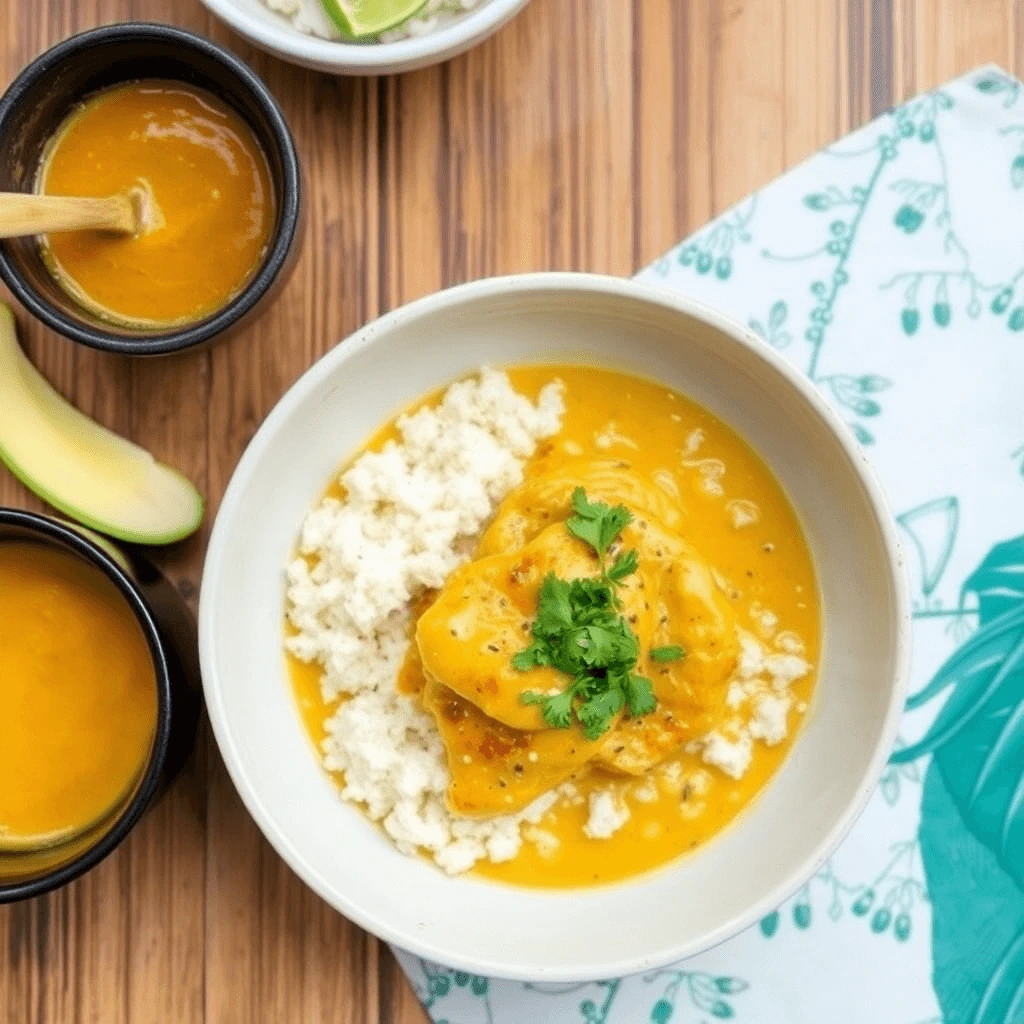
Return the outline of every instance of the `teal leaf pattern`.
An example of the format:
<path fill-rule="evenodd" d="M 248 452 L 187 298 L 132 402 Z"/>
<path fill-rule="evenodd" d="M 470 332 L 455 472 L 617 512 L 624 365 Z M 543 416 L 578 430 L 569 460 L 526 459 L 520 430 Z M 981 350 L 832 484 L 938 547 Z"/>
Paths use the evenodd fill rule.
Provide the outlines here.
<path fill-rule="evenodd" d="M 946 496 L 929 501 L 896 516 L 896 520 L 910 539 L 917 557 L 923 598 L 930 597 L 942 578 L 948 565 L 959 529 L 960 513 L 959 500 L 954 496 Z"/>
<path fill-rule="evenodd" d="M 791 335 L 784 327 L 788 317 L 788 304 L 783 300 L 778 300 L 772 305 L 764 322 L 756 318 L 749 319 L 749 326 L 767 342 L 775 348 L 780 349 L 787 347 L 792 341 Z"/>
<path fill-rule="evenodd" d="M 750 987 L 745 980 L 732 976 L 685 970 L 668 970 L 646 976 L 643 982 L 652 985 L 668 980 L 663 992 L 651 1008 L 650 1019 L 657 1024 L 668 1024 L 685 1005 L 708 1014 L 716 1020 L 730 1020 L 737 1016 L 732 998 L 743 993 Z"/>
<path fill-rule="evenodd" d="M 991 96 L 1002 96 L 1003 107 L 1012 107 L 1018 100 L 1021 88 L 1021 83 L 1011 76 L 996 70 L 990 70 L 983 73 L 975 79 L 974 86 L 979 92 Z"/>
<path fill-rule="evenodd" d="M 726 281 L 732 276 L 734 265 L 734 251 L 740 247 L 750 243 L 752 237 L 748 229 L 757 207 L 757 195 L 715 222 L 705 231 L 692 238 L 678 249 L 676 259 L 680 266 L 693 269 L 699 275 L 712 275 L 720 281 Z M 663 276 L 668 275 L 672 264 L 667 260 L 656 265 L 655 271 Z"/>
<path fill-rule="evenodd" d="M 1010 172 L 1012 185 L 1016 189 L 1024 188 L 1024 153 L 1015 157 L 1012 162 Z"/>
<path fill-rule="evenodd" d="M 1002 868 L 991 851 L 963 826 L 961 813 L 948 790 L 938 765 L 933 762 L 927 771 L 922 808 L 921 846 L 932 900 L 933 985 L 944 1012 L 944 1024 L 1017 1024 L 1020 1020 L 1019 987 L 1024 977 L 1024 964 L 1020 960 L 1020 938 L 1024 933 L 1024 895 Z"/>
<path fill-rule="evenodd" d="M 977 595 L 982 622 L 991 621 L 999 618 L 1024 604 L 1024 537 L 1020 537 L 995 546 L 963 585 L 961 603 L 971 594 Z"/>
<path fill-rule="evenodd" d="M 894 752 L 890 763 L 900 765 L 930 752 L 933 756 L 925 788 L 925 802 L 935 801 L 941 814 L 924 815 L 921 828 L 922 851 L 936 907 L 934 921 L 935 985 L 950 1024 L 1016 1024 L 1024 1007 L 1024 535 L 995 546 L 962 586 L 961 605 L 973 598 L 977 605 L 978 629 L 941 667 L 929 685 L 910 702 L 918 707 L 949 689 L 951 693 L 923 740 Z M 949 930 L 970 914 L 979 898 L 991 899 L 994 892 L 999 894 L 999 924 L 992 922 L 966 953 Z M 951 841 L 975 849 L 968 869 L 954 850 L 938 848 Z M 984 873 L 966 888 L 963 879 L 948 880 L 969 870 Z M 1006 933 L 1001 922 L 1020 918 Z M 957 836 L 959 822 L 973 838 Z"/>
<path fill-rule="evenodd" d="M 875 439 L 873 434 L 869 430 L 859 423 L 853 422 L 850 425 L 858 442 L 862 445 L 869 445 L 873 444 Z"/>
<path fill-rule="evenodd" d="M 873 396 L 891 387 L 891 381 L 876 375 L 854 376 L 843 373 L 819 378 L 819 384 L 824 385 L 830 390 L 836 403 L 860 416 L 869 417 L 877 416 L 882 410 L 880 402 Z"/>
<path fill-rule="evenodd" d="M 866 881 L 852 881 L 840 875 L 832 861 L 827 862 L 791 901 L 789 919 L 795 934 L 811 929 L 816 919 L 816 906 L 831 922 L 838 922 L 848 913 L 856 920 L 863 920 L 871 935 L 893 939 L 897 942 L 906 942 L 913 932 L 913 914 L 928 902 L 918 839 L 912 839 L 892 844 L 887 861 L 881 869 Z M 890 766 L 885 777 L 899 786 L 912 783 L 920 786 L 921 774 L 915 765 Z M 777 910 L 761 919 L 760 932 L 764 939 L 773 939 L 787 921 Z M 891 807 L 900 800 L 898 788 Z"/>

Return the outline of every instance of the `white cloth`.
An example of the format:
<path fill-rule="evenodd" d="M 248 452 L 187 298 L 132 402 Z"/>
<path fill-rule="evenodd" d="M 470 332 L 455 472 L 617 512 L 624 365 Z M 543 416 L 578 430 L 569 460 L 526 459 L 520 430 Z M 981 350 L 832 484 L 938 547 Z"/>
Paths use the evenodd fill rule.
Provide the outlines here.
<path fill-rule="evenodd" d="M 906 103 L 826 149 L 719 217 L 637 276 L 642 281 L 694 295 L 748 323 L 810 375 L 853 427 L 883 478 L 907 548 L 915 606 L 913 693 L 936 681 L 921 706 L 905 714 L 899 745 L 915 744 L 929 733 L 922 756 L 888 767 L 866 813 L 826 867 L 774 915 L 719 948 L 652 975 L 577 986 L 533 986 L 470 977 L 398 954 L 435 1021 L 461 1024 L 695 1024 L 730 1018 L 746 1024 L 1024 1024 L 1024 388 L 1024 85 L 996 67 L 985 67 Z M 963 662 L 939 671 L 956 648 Z"/>

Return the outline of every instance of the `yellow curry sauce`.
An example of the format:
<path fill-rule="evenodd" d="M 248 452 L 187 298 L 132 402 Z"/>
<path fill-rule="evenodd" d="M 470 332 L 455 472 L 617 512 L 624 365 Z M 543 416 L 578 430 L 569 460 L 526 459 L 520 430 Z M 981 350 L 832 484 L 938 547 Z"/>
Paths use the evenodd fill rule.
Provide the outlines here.
<path fill-rule="evenodd" d="M 715 588 L 689 587 L 684 599 L 713 588 L 706 616 L 727 618 L 761 639 L 767 649 L 776 630 L 798 635 L 810 664 L 816 667 L 821 642 L 817 588 L 810 555 L 792 506 L 764 463 L 731 429 L 695 403 L 653 382 L 605 369 L 557 365 L 507 369 L 513 388 L 533 399 L 553 376 L 564 380 L 566 410 L 560 434 L 544 443 L 526 467 L 524 484 L 508 496 L 481 541 L 477 557 L 542 549 L 537 556 L 546 567 L 565 555 L 544 551 L 556 532 L 534 522 L 530 547 L 522 548 L 522 523 L 539 510 L 550 482 L 583 475 L 589 496 L 658 513 L 651 521 L 670 522 L 678 544 L 671 557 L 715 578 Z M 565 770 L 573 758 L 588 762 L 571 777 L 579 797 L 560 801 L 538 826 L 545 841 L 526 841 L 515 859 L 502 863 L 480 862 L 476 874 L 525 886 L 569 887 L 623 880 L 664 864 L 719 833 L 761 791 L 788 753 L 814 688 L 813 672 L 791 684 L 787 739 L 775 746 L 754 743 L 751 765 L 738 781 L 679 747 L 643 782 L 607 748 L 596 758 L 577 730 L 545 730 L 529 734 L 533 765 L 517 757 L 520 784 L 502 782 L 520 805 L 551 783 L 544 772 L 548 753 Z M 527 749 L 517 729 L 539 727 L 528 720 L 537 710 L 501 704 L 501 689 L 490 706 L 485 694 L 471 692 L 478 648 L 472 644 L 464 681 L 452 676 L 456 647 L 448 653 L 445 682 L 473 697 L 474 703 L 424 677 L 416 642 L 412 643 L 398 686 L 433 711 L 451 755 L 465 748 L 467 767 L 455 764 L 449 797 L 457 813 L 494 813 L 493 773 L 470 765 L 490 743 L 496 763 L 519 742 Z M 289 657 L 293 685 L 308 733 L 318 746 L 325 737 L 324 723 L 336 708 L 321 701 L 319 668 Z M 611 786 L 623 793 L 631 818 L 607 840 L 585 836 L 589 794 Z M 729 656 L 698 649 L 707 632 L 694 634 L 678 671 L 689 675 L 689 693 L 725 692 L 718 677 Z M 730 714 L 720 699 L 687 709 L 692 734 L 718 726 Z M 421 647 L 431 626 L 431 594 L 417 608 Z M 660 628 L 638 616 L 634 627 L 645 650 Z M 505 591 L 512 603 L 535 608 L 536 584 L 530 592 Z M 371 439 L 365 450 L 378 450 L 395 434 L 392 423 Z M 508 654 L 502 650 L 478 677 L 496 678 Z M 493 562 L 487 558 L 464 568 L 458 591 L 473 587 L 474 566 Z M 657 729 L 661 708 L 635 723 L 637 728 Z M 637 671 L 651 676 L 665 669 L 642 659 Z M 444 655 L 441 633 L 424 650 Z M 507 728 L 486 717 L 475 704 L 517 727 Z M 771 616 L 779 623 L 765 631 Z"/>
<path fill-rule="evenodd" d="M 98 823 L 131 793 L 148 759 L 157 725 L 157 692 L 151 655 L 144 635 L 122 595 L 98 570 L 66 552 L 38 544 L 7 541 L 0 543 L 0 755 L 0 845 L 53 842 Z"/>
<path fill-rule="evenodd" d="M 239 115 L 211 94 L 179 82 L 147 80 L 113 88 L 88 100 L 69 117 L 49 143 L 36 188 L 45 194 L 106 197 L 141 184 L 155 201 L 155 217 L 141 236 L 130 237 L 97 231 L 62 232 L 46 238 L 43 255 L 55 278 L 79 303 L 102 317 L 131 326 L 175 325 L 202 318 L 228 302 L 245 285 L 265 253 L 274 217 L 274 201 L 267 160 L 253 133 Z"/>

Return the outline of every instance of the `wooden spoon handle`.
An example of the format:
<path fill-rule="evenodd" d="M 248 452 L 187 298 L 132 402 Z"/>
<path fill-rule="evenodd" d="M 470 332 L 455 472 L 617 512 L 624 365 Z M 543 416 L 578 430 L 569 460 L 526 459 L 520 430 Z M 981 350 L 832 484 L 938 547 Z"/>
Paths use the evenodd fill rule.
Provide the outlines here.
<path fill-rule="evenodd" d="M 0 193 L 0 238 L 7 238 L 88 229 L 96 229 L 134 235 L 139 226 L 138 210 L 128 193 L 101 198 L 52 196 L 23 193 Z"/>

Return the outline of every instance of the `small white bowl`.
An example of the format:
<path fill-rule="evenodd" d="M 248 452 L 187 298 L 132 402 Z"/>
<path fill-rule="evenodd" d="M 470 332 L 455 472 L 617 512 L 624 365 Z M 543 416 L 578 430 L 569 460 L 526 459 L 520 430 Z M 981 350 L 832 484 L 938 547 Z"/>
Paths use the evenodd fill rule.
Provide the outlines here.
<path fill-rule="evenodd" d="M 276 850 L 319 895 L 360 926 L 423 957 L 478 974 L 554 982 L 592 980 L 649 970 L 706 949 L 759 920 L 799 887 L 830 854 L 864 807 L 889 754 L 904 699 L 909 663 L 909 602 L 901 555 L 880 486 L 847 428 L 804 377 L 747 329 L 695 301 L 619 279 L 577 274 L 539 274 L 479 281 L 425 298 L 371 323 L 330 352 L 290 389 L 257 432 L 233 476 L 212 533 L 199 609 L 201 662 L 210 719 L 225 763 L 249 811 Z M 561 360 L 617 366 L 663 382 L 702 403 L 745 437 L 773 469 L 800 514 L 819 574 L 826 636 L 816 699 L 789 758 L 765 792 L 730 828 L 693 855 L 624 885 L 559 892 L 508 887 L 469 877 L 448 878 L 424 859 L 404 857 L 356 808 L 343 803 L 315 757 L 289 688 L 281 647 L 285 572 L 301 522 L 340 463 L 383 422 L 416 398 L 484 364 Z"/>
<path fill-rule="evenodd" d="M 404 72 L 443 62 L 473 47 L 494 33 L 524 7 L 529 0 L 486 0 L 478 7 L 443 24 L 433 32 L 388 43 L 355 43 L 322 39 L 299 31 L 282 15 L 270 10 L 261 0 L 201 0 L 206 7 L 252 43 L 295 64 L 336 75 L 384 75 Z"/>

